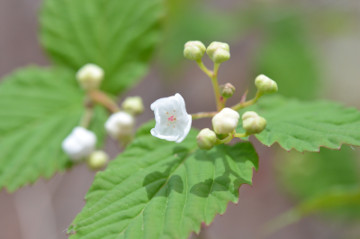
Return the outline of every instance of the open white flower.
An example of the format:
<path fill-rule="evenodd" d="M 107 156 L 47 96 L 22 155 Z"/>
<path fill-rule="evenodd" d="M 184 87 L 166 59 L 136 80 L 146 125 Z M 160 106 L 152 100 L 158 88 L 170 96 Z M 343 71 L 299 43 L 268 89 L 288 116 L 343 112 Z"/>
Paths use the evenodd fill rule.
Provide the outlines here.
<path fill-rule="evenodd" d="M 88 156 L 94 151 L 96 143 L 96 136 L 93 132 L 86 129 L 82 127 L 75 127 L 73 130 L 62 143 L 62 147 L 64 151 L 69 157 L 75 161 L 82 159 Z"/>
<path fill-rule="evenodd" d="M 187 113 L 185 106 L 185 102 L 182 96 L 178 93 L 173 96 L 161 98 L 152 103 L 150 108 L 154 111 L 156 123 L 155 128 L 151 129 L 151 134 L 156 137 L 170 141 L 175 141 L 178 143 L 182 142 L 190 131 L 192 120 L 192 116 Z"/>

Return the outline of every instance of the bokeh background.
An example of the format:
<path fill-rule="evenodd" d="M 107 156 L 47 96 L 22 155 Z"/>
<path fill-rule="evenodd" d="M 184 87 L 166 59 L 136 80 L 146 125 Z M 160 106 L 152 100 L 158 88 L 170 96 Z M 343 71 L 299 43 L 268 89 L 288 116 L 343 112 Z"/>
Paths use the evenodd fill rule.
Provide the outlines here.
<path fill-rule="evenodd" d="M 213 110 L 215 105 L 209 80 L 195 65 L 182 57 L 183 44 L 189 40 L 201 40 L 207 44 L 214 40 L 230 42 L 232 59 L 221 67 L 219 76 L 222 83 L 232 82 L 240 94 L 249 88 L 253 92 L 253 80 L 258 73 L 265 73 L 278 82 L 281 94 L 305 100 L 323 98 L 340 101 L 345 105 L 360 108 L 360 0 L 258 0 L 254 1 L 226 0 L 219 1 L 181 0 L 167 0 L 168 14 L 164 22 L 165 29 L 162 41 L 159 45 L 149 73 L 142 82 L 126 95 L 142 95 L 147 109 L 138 121 L 138 125 L 154 117 L 148 106 L 157 98 L 171 95 L 179 91 L 186 99 L 189 112 Z M 360 197 L 360 193 L 359 148 L 345 147 L 340 151 L 323 150 L 320 154 L 305 154 L 282 152 L 278 146 L 271 148 L 264 147 L 252 139 L 259 153 L 260 169 L 255 173 L 253 186 L 244 185 L 240 190 L 240 199 L 237 205 L 230 204 L 226 213 L 217 217 L 211 226 L 204 227 L 200 235 L 193 235 L 192 238 L 213 239 L 221 238 L 228 239 L 277 238 L 360 239 Z M 95 175 L 84 165 L 78 165 L 68 172 L 59 174 L 47 181 L 41 179 L 36 184 L 25 187 L 12 194 L 5 191 L 0 192 L 0 239 L 66 239 L 66 229 L 85 203 L 83 199 Z M 42 0 L 0 0 L 0 78 L 18 68 L 29 64 L 48 65 L 48 60 L 40 46 L 37 36 L 38 29 L 37 16 Z M 299 205 L 308 205 L 309 211 L 296 211 L 304 216 L 300 219 L 285 213 Z M 119 152 L 114 142 L 109 139 L 106 147 L 113 157 Z M 332 205 L 334 192 L 344 196 L 334 207 L 324 209 L 323 205 Z M 208 120 L 195 121 L 195 126 L 201 128 L 210 125 Z"/>

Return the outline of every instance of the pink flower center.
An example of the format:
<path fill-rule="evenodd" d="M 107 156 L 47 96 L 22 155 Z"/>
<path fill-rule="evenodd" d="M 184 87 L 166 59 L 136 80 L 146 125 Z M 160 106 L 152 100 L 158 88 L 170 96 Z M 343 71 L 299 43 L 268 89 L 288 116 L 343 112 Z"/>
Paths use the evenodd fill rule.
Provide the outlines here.
<path fill-rule="evenodd" d="M 173 114 L 171 117 L 168 117 L 168 121 L 172 122 L 176 120 L 176 119 Z"/>

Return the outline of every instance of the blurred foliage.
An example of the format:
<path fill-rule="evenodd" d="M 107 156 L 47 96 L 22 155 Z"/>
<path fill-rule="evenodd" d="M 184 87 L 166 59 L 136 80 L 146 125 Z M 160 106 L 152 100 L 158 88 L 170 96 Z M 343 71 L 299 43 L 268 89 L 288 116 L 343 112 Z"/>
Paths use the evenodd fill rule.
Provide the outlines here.
<path fill-rule="evenodd" d="M 167 6 L 168 14 L 167 14 L 164 39 L 159 50 L 159 58 L 165 69 L 170 71 L 179 70 L 179 65 L 183 60 L 183 48 L 185 43 L 190 40 L 199 40 L 207 44 L 214 40 L 224 41 L 228 41 L 236 35 L 236 24 L 228 24 L 234 22 L 234 15 L 227 12 L 212 8 L 211 6 L 199 0 L 167 0 Z"/>
<path fill-rule="evenodd" d="M 277 10 L 273 12 L 261 12 L 258 17 L 262 20 L 261 33 L 261 42 L 260 46 L 257 50 L 254 62 L 254 70 L 256 74 L 261 73 L 267 75 L 278 82 L 279 88 L 279 93 L 285 96 L 303 99 L 311 99 L 315 98 L 319 84 L 319 70 L 316 64 L 316 59 L 312 50 L 311 43 L 308 38 L 307 31 L 304 29 L 305 25 L 299 14 L 284 10 Z"/>
<path fill-rule="evenodd" d="M 153 51 L 160 40 L 162 31 L 161 21 L 164 15 L 163 0 L 136 0 L 126 1 L 110 0 L 106 1 L 98 0 L 45 0 L 40 15 L 40 38 L 42 45 L 54 63 L 63 66 L 76 72 L 81 67 L 90 62 L 98 65 L 104 69 L 106 78 L 101 87 L 104 91 L 116 95 L 124 92 L 138 82 L 147 71 Z"/>
<path fill-rule="evenodd" d="M 347 218 L 360 218 L 360 185 L 359 164 L 356 158 L 356 151 L 349 147 L 343 146 L 342 150 L 336 151 L 322 148 L 320 154 L 300 154 L 296 152 L 284 153 L 279 153 L 277 168 L 277 173 L 280 183 L 287 192 L 292 196 L 300 200 L 299 205 L 292 210 L 300 216 L 304 216 L 316 212 L 330 212 L 334 216 L 339 216 Z"/>
<path fill-rule="evenodd" d="M 6 188 L 10 193 L 27 184 L 34 183 L 39 177 L 50 178 L 57 172 L 64 171 L 73 165 L 61 148 L 61 143 L 73 128 L 78 125 L 84 112 L 83 102 L 84 94 L 74 79 L 73 72 L 62 68 L 42 68 L 34 66 L 23 68 L 5 77 L 0 87 L 0 189 Z M 102 146 L 105 135 L 103 127 L 107 117 L 106 111 L 101 107 L 95 107 L 94 118 L 90 128 L 97 136 L 98 146 Z"/>

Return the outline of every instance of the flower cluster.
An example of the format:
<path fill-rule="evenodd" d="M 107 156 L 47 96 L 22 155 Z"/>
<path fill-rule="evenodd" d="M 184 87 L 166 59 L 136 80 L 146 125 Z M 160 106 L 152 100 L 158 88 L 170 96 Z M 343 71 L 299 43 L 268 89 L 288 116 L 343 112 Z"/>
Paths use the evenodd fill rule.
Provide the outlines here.
<path fill-rule="evenodd" d="M 94 64 L 87 64 L 80 69 L 76 74 L 76 78 L 81 88 L 83 88 L 87 93 L 87 99 L 86 104 L 87 108 L 84 117 L 80 126 L 75 127 L 71 133 L 65 138 L 62 144 L 62 148 L 69 158 L 75 162 L 79 162 L 85 159 L 90 169 L 98 170 L 102 168 L 107 164 L 109 157 L 104 151 L 96 150 L 96 137 L 95 133 L 87 129 L 91 120 L 94 104 L 97 103 L 102 105 L 112 112 L 107 121 L 105 122 L 104 127 L 109 136 L 125 145 L 130 142 L 133 136 L 135 124 L 135 117 L 145 111 L 141 97 L 129 97 L 124 100 L 120 109 L 117 105 L 107 94 L 99 90 L 100 85 L 104 78 L 104 71 L 101 67 Z"/>
<path fill-rule="evenodd" d="M 244 113 L 241 118 L 242 122 L 242 128 L 239 124 L 240 115 L 238 111 L 257 102 L 262 95 L 276 92 L 278 89 L 276 82 L 264 75 L 259 75 L 255 80 L 255 85 L 258 91 L 254 99 L 246 101 L 245 97 L 243 96 L 240 103 L 232 107 L 225 107 L 226 100 L 234 95 L 235 91 L 235 87 L 229 83 L 219 86 L 217 80 L 218 71 L 220 64 L 230 59 L 230 48 L 227 43 L 217 42 L 213 42 L 206 48 L 202 42 L 198 41 L 188 41 L 184 47 L 184 56 L 190 60 L 196 61 L 200 68 L 211 78 L 214 89 L 218 112 L 201 113 L 190 115 L 186 112 L 184 100 L 180 94 L 166 98 L 162 98 L 154 102 L 151 107 L 155 114 L 156 126 L 150 131 L 153 136 L 170 141 L 181 142 L 186 136 L 190 130 L 192 119 L 208 117 L 212 117 L 212 130 L 208 128 L 202 129 L 196 138 L 199 148 L 208 150 L 218 144 L 227 143 L 231 141 L 234 137 L 243 138 L 253 134 L 261 133 L 266 128 L 266 120 L 253 111 L 249 111 Z M 205 52 L 214 63 L 214 71 L 209 70 L 202 62 L 202 58 Z M 236 133 L 237 129 L 246 132 L 240 133 Z"/>
<path fill-rule="evenodd" d="M 257 91 L 256 95 L 253 99 L 246 101 L 246 94 L 241 97 L 241 102 L 231 107 L 226 107 L 227 100 L 235 95 L 235 87 L 229 83 L 219 86 L 217 77 L 219 68 L 222 63 L 230 59 L 230 48 L 227 43 L 213 42 L 207 47 L 200 41 L 188 41 L 184 47 L 184 56 L 188 59 L 195 61 L 203 72 L 210 77 L 213 86 L 217 109 L 217 112 L 200 113 L 191 115 L 187 113 L 184 98 L 178 93 L 172 96 L 161 98 L 152 103 L 150 107 L 154 113 L 156 123 L 149 133 L 158 138 L 179 143 L 183 141 L 190 131 L 193 119 L 212 117 L 212 129 L 206 128 L 200 131 L 196 139 L 199 148 L 208 150 L 219 144 L 229 143 L 234 137 L 243 138 L 250 135 L 260 133 L 266 128 L 266 120 L 253 111 L 246 112 L 240 117 L 239 109 L 255 104 L 262 95 L 276 92 L 278 88 L 276 82 L 264 75 L 260 75 L 254 80 Z M 74 128 L 62 143 L 63 151 L 74 161 L 80 161 L 85 159 L 91 169 L 100 169 L 105 166 L 109 158 L 104 151 L 96 150 L 96 135 L 88 129 L 92 116 L 93 106 L 97 103 L 103 105 L 112 113 L 105 123 L 104 128 L 109 136 L 124 145 L 128 144 L 133 138 L 135 123 L 135 117 L 145 111 L 141 97 L 129 97 L 124 100 L 120 107 L 104 92 L 99 89 L 105 75 L 104 71 L 101 67 L 94 64 L 87 64 L 80 69 L 76 75 L 77 82 L 86 92 L 86 111 L 80 126 Z M 201 60 L 206 53 L 214 64 L 213 70 L 208 69 Z M 239 124 L 240 119 L 242 120 L 242 128 Z M 237 133 L 238 129 L 244 133 Z"/>

